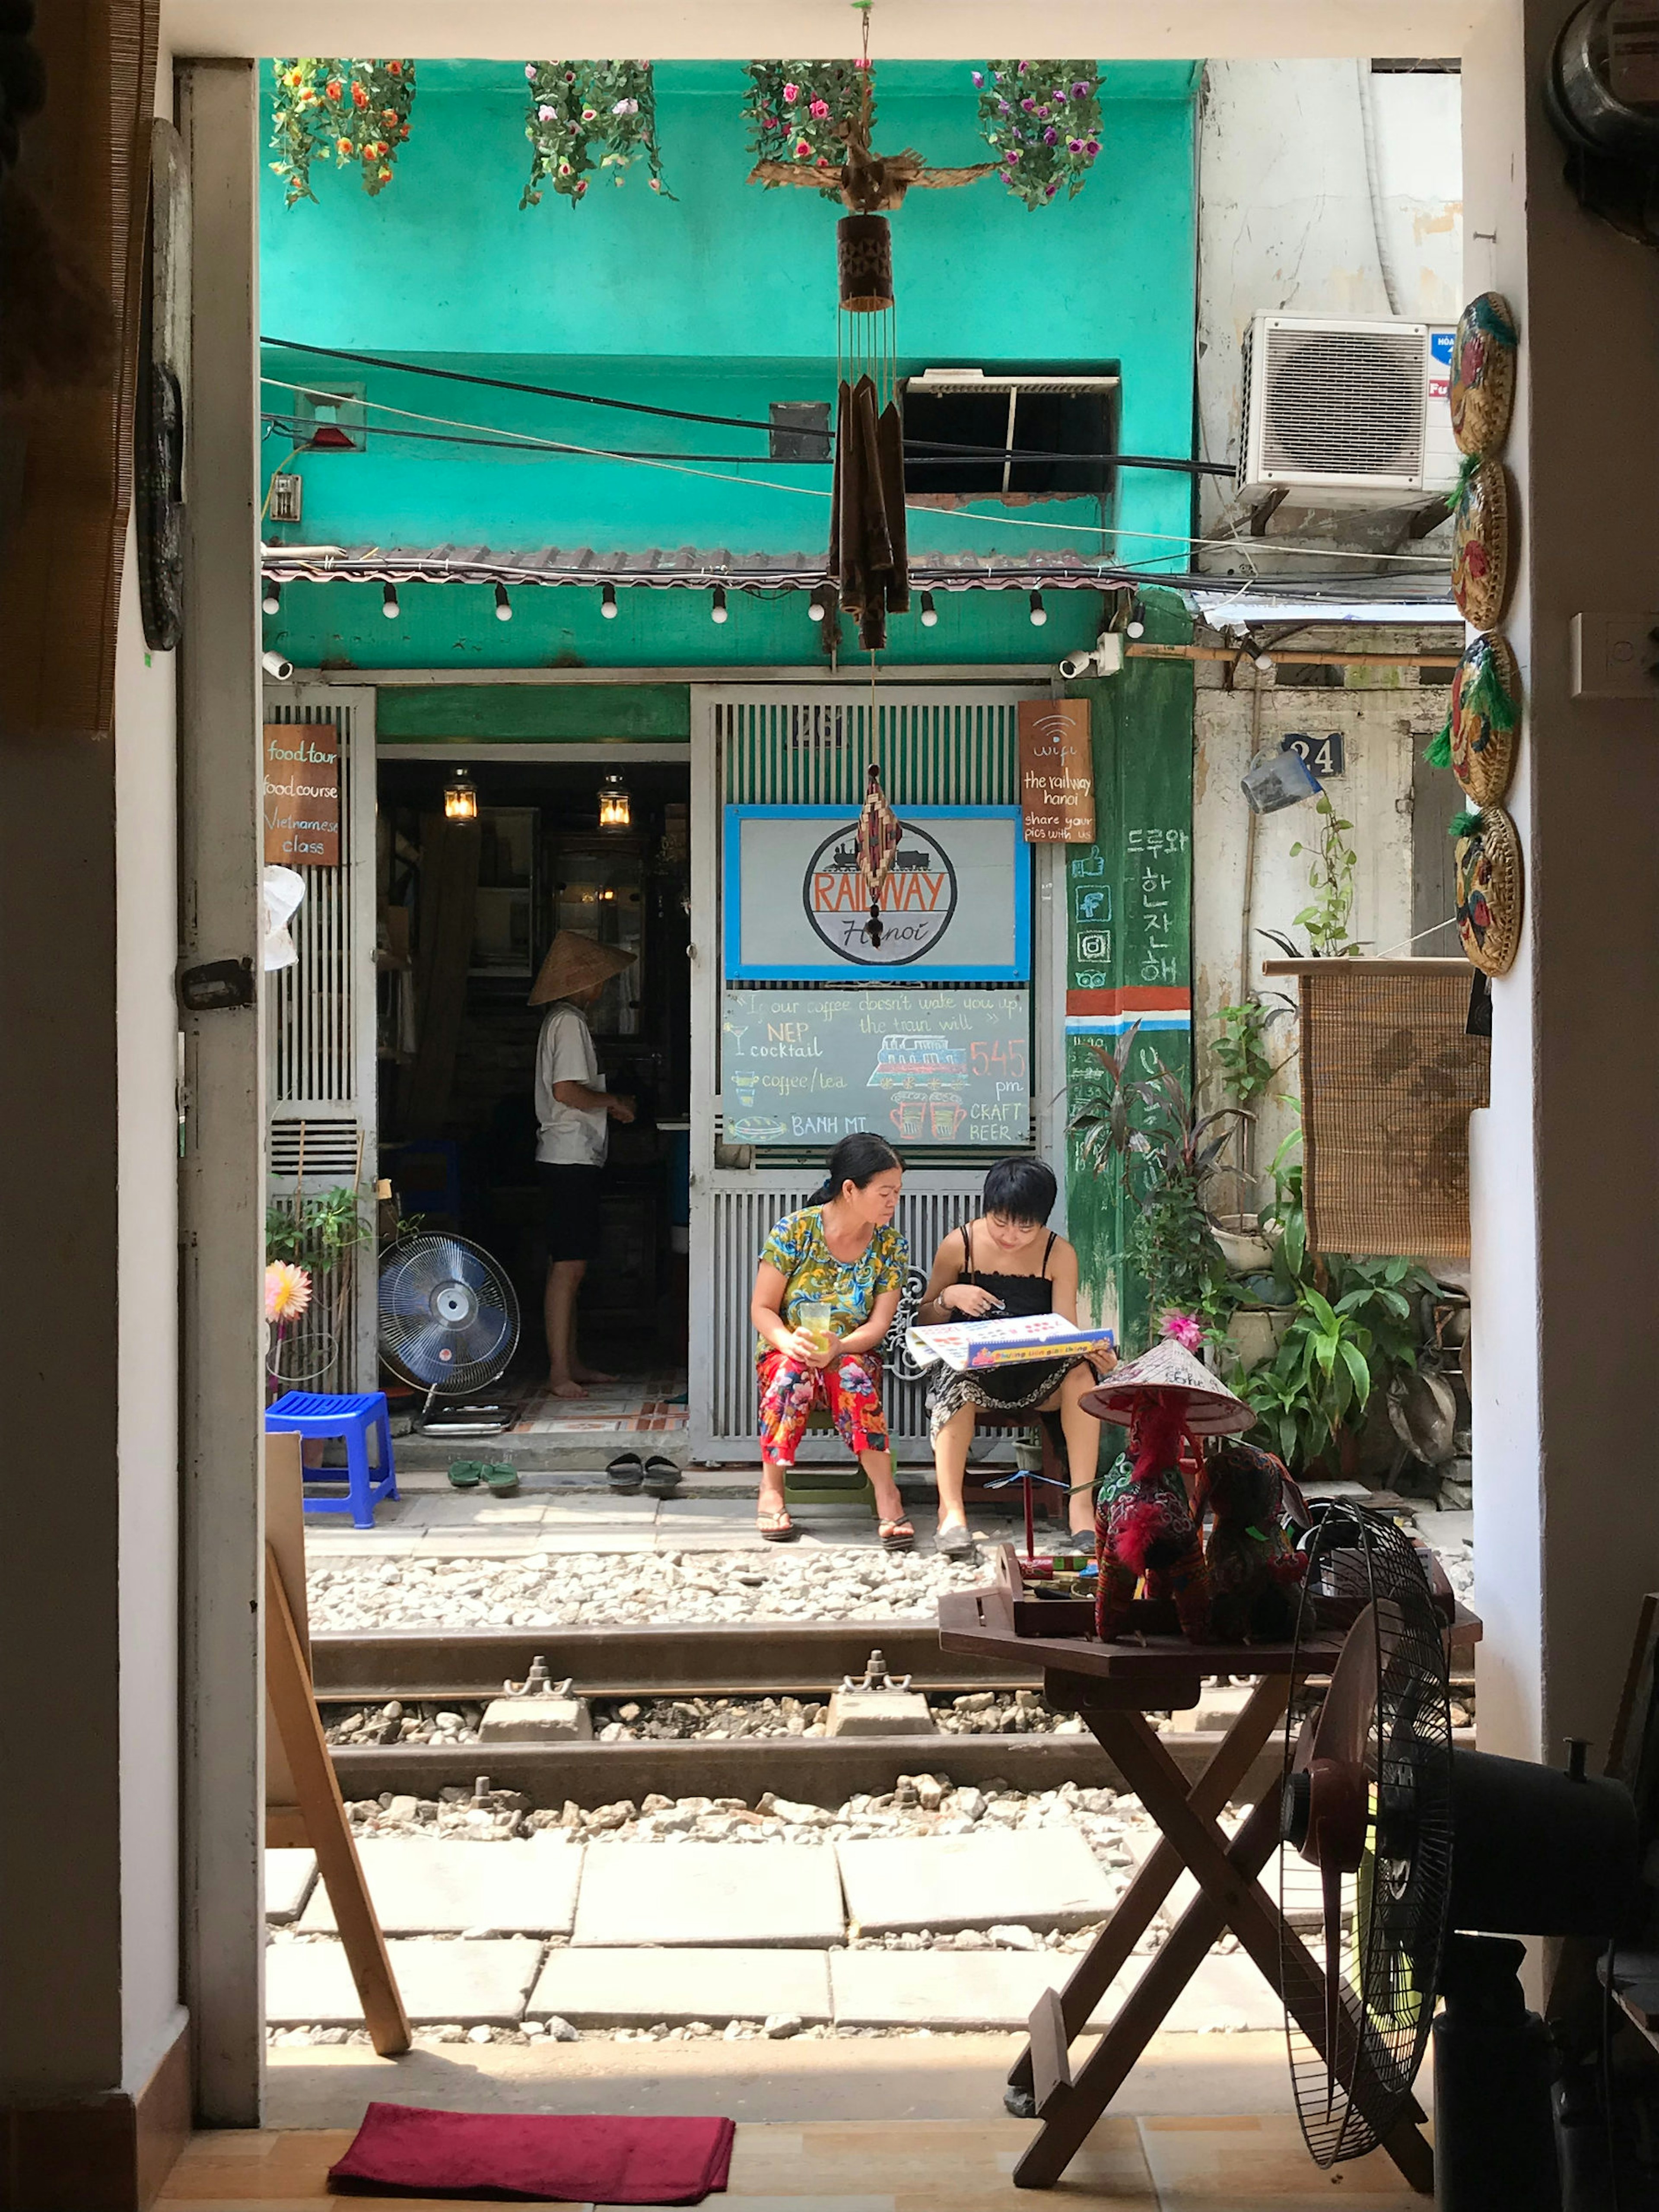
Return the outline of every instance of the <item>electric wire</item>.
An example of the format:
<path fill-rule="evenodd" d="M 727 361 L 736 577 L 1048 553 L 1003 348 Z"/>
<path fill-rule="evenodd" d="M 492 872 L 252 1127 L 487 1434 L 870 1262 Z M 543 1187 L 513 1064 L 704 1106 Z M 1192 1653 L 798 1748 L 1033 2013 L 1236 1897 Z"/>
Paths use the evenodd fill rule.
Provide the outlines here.
<path fill-rule="evenodd" d="M 774 423 L 587 393 L 398 361 L 391 358 L 263 336 L 260 343 L 286 350 L 416 375 L 710 426 L 744 428 L 770 434 L 781 426 Z M 997 447 L 906 438 L 906 448 L 944 457 L 1074 461 L 1094 458 L 1109 466 L 1232 476 L 1234 465 L 1176 458 L 1111 454 L 1095 457 L 1067 452 Z M 296 391 L 314 391 L 315 384 L 287 386 Z M 820 435 L 832 440 L 833 431 L 827 428 Z"/>
<path fill-rule="evenodd" d="M 1010 529 L 1055 532 L 1073 537 L 1088 533 L 1167 544 L 1185 551 L 1194 547 L 1236 547 L 1249 553 L 1254 541 L 1235 536 L 1205 539 L 1124 525 L 1075 521 L 1052 523 L 1025 517 L 980 514 L 964 507 L 947 508 L 907 501 L 908 511 Z M 751 486 L 827 501 L 833 496 L 830 488 L 786 483 L 766 478 L 732 476 L 656 455 L 625 455 L 615 449 L 596 448 L 561 441 L 556 450 L 599 459 L 625 459 L 630 464 L 739 486 Z M 1352 551 L 1326 546 L 1297 546 L 1288 541 L 1277 541 L 1273 550 L 1306 557 L 1404 564 L 1421 574 L 1436 573 L 1435 564 L 1420 556 Z M 364 408 L 410 421 L 490 437 L 492 427 L 396 407 L 389 403 L 365 400 Z M 492 436 L 513 450 L 541 450 L 551 441 L 501 428 Z M 267 375 L 261 381 L 296 393 L 313 388 Z M 1149 561 L 1178 557 L 1173 554 L 1149 556 Z M 406 434 L 388 427 L 381 435 Z"/>

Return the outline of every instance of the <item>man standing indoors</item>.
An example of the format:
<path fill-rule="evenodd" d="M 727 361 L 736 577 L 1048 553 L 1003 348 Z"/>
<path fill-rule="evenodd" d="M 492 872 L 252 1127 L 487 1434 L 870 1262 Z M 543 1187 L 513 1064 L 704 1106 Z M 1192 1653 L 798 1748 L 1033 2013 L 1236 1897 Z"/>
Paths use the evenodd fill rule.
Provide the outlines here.
<path fill-rule="evenodd" d="M 561 930 L 550 945 L 527 1003 L 548 1007 L 537 1045 L 535 1098 L 538 1123 L 538 1177 L 543 1189 L 549 1261 L 544 1306 L 551 1394 L 563 1400 L 585 1397 L 586 1384 L 616 1380 L 581 1363 L 575 1347 L 575 1308 L 579 1287 L 599 1243 L 601 1171 L 607 1156 L 610 1121 L 632 1122 L 635 1103 L 604 1090 L 592 1036 L 585 1015 L 611 978 L 632 964 L 635 955 L 599 944 L 575 932 Z"/>

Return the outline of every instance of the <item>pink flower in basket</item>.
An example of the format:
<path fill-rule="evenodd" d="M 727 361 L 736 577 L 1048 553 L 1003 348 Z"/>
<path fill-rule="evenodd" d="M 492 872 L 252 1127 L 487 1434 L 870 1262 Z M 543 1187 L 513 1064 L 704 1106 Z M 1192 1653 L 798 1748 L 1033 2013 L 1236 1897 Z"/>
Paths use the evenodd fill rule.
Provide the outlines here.
<path fill-rule="evenodd" d="M 280 1323 L 297 1319 L 306 1311 L 312 1296 L 312 1279 L 307 1269 L 281 1261 L 269 1263 L 264 1274 L 264 1310 L 267 1321 Z"/>

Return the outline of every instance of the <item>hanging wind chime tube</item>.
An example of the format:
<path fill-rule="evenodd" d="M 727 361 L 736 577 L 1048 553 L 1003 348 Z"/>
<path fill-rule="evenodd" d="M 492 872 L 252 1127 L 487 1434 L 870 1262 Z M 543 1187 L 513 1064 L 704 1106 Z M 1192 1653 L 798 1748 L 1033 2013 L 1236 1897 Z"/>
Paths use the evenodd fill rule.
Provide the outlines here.
<path fill-rule="evenodd" d="M 909 595 L 904 501 L 902 434 L 896 389 L 896 307 L 890 222 L 884 215 L 862 210 L 841 218 L 836 233 L 838 291 L 836 429 L 829 571 L 847 613 L 857 622 L 860 646 L 872 653 L 885 647 L 887 614 L 908 611 Z M 869 14 L 865 9 L 860 113 L 856 133 L 848 126 L 850 178 L 856 142 L 868 164 L 873 103 L 868 52 Z"/>
<path fill-rule="evenodd" d="M 880 908 L 880 895 L 893 870 L 901 839 L 900 826 L 884 793 L 878 763 L 872 758 L 866 773 L 866 793 L 855 833 L 854 856 L 862 890 L 870 902 L 868 918 L 860 934 L 873 946 L 879 949 L 885 933 Z M 876 741 L 872 725 L 871 740 L 872 749 Z"/>

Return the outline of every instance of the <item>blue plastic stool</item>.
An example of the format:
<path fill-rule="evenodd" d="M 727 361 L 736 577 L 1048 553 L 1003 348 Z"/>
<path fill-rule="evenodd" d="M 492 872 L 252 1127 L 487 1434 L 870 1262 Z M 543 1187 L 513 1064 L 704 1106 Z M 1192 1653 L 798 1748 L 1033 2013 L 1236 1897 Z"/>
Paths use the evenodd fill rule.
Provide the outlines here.
<path fill-rule="evenodd" d="M 371 1531 L 374 1526 L 374 1507 L 383 1498 L 398 1498 L 385 1392 L 377 1391 L 356 1395 L 289 1391 L 266 1409 L 265 1425 L 268 1433 L 290 1433 L 313 1439 L 343 1439 L 346 1446 L 348 1495 L 344 1498 L 305 1496 L 303 1510 L 307 1514 L 351 1512 L 355 1528 Z M 338 1481 L 338 1469 L 307 1469 L 306 1481 Z M 375 1442 L 375 1468 L 371 1467 L 369 1440 L 372 1432 Z"/>

